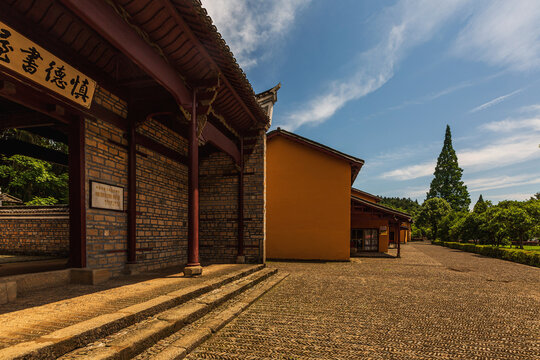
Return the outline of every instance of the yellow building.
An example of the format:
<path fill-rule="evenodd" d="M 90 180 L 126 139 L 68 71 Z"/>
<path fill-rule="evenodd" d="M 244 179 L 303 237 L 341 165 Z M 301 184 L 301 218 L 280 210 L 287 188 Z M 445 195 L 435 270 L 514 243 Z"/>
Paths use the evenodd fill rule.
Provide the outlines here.
<path fill-rule="evenodd" d="M 267 258 L 272 259 L 337 260 L 348 260 L 350 256 L 351 185 L 363 165 L 364 161 L 295 134 L 278 128 L 267 135 Z"/>

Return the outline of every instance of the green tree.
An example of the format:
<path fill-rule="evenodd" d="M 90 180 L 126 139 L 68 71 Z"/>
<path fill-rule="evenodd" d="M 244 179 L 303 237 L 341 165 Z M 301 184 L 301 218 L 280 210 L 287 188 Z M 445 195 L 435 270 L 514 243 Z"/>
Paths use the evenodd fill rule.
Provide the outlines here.
<path fill-rule="evenodd" d="M 473 211 L 475 213 L 482 213 L 487 210 L 488 207 L 491 206 L 491 202 L 487 201 L 484 201 L 482 195 L 480 195 L 478 200 L 474 206 Z"/>
<path fill-rule="evenodd" d="M 466 211 L 470 203 L 470 197 L 466 186 L 461 179 L 463 171 L 458 164 L 458 159 L 452 144 L 451 133 L 449 125 L 447 125 L 444 143 L 440 154 L 438 158 L 434 173 L 434 177 L 431 183 L 429 192 L 427 194 L 427 199 L 437 198 L 438 197 L 447 201 L 455 211 Z"/>
<path fill-rule="evenodd" d="M 20 155 L 14 155 L 8 158 L 4 156 L 0 156 L 0 185 L 4 191 L 22 199 L 26 203 L 31 205 L 44 204 L 51 204 L 57 202 L 68 204 L 68 172 L 55 172 L 51 163 Z"/>
<path fill-rule="evenodd" d="M 451 212 L 451 208 L 447 201 L 441 198 L 435 198 L 427 199 L 423 204 L 418 214 L 416 224 L 420 227 L 422 227 L 431 229 L 431 238 L 436 239 L 438 232 L 439 224 L 443 218 Z"/>

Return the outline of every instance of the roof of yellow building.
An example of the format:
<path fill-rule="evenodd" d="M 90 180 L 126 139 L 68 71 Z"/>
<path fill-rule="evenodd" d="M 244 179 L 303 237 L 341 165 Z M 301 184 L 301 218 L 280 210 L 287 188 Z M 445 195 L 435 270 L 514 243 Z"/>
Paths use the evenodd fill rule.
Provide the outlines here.
<path fill-rule="evenodd" d="M 359 195 L 363 195 L 374 200 L 375 203 L 377 203 L 382 200 L 380 197 L 367 192 L 361 190 L 353 187 L 351 189 L 351 193 L 354 195 L 355 192 L 359 194 Z"/>
<path fill-rule="evenodd" d="M 279 135 L 291 140 L 309 147 L 327 154 L 331 156 L 345 161 L 349 163 L 351 167 L 351 184 L 355 180 L 361 168 L 364 164 L 364 160 L 344 153 L 332 148 L 296 134 L 282 129 L 278 127 L 277 129 L 272 131 L 267 134 L 267 139 L 270 140 L 274 137 Z"/>
<path fill-rule="evenodd" d="M 355 196 L 351 194 L 351 200 L 353 201 L 385 213 L 396 216 L 398 218 L 405 221 L 410 222 L 412 221 L 412 216 L 409 214 L 391 208 L 383 205 L 377 204 Z"/>

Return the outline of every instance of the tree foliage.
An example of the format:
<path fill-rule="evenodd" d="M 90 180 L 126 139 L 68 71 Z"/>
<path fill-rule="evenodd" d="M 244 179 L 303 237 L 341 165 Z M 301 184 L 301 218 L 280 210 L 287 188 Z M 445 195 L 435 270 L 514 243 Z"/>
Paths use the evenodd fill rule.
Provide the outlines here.
<path fill-rule="evenodd" d="M 14 155 L 9 157 L 0 154 L 0 187 L 2 191 L 14 196 L 20 198 L 28 205 L 50 205 L 58 203 L 68 204 L 68 169 L 63 166 L 49 163 L 44 161 L 21 155 Z M 13 138 L 67 153 L 67 146 L 61 143 L 55 142 L 21 130 L 6 130 L 0 133 L 0 140 Z"/>
<path fill-rule="evenodd" d="M 413 219 L 421 207 L 417 200 L 413 200 L 409 198 L 389 197 L 380 197 L 381 199 L 380 204 L 394 209 L 400 211 L 404 212 L 413 216 Z"/>
<path fill-rule="evenodd" d="M 447 124 L 444 145 L 438 158 L 434 173 L 434 177 L 430 185 L 429 191 L 427 194 L 427 199 L 437 198 L 441 198 L 447 201 L 455 211 L 467 211 L 470 203 L 470 197 L 466 186 L 461 179 L 463 171 L 458 164 L 458 159 L 452 144 L 450 127 Z"/>
<path fill-rule="evenodd" d="M 450 206 L 447 201 L 441 198 L 436 197 L 427 200 L 423 203 L 416 220 L 417 225 L 424 228 L 429 237 L 433 239 L 437 237 L 438 233 L 439 225 L 444 217 L 448 215 L 452 210 Z"/>
<path fill-rule="evenodd" d="M 418 216 L 416 225 L 418 226 L 433 239 L 437 238 L 446 241 L 455 242 L 459 241 L 464 242 L 472 241 L 476 244 L 489 244 L 498 246 L 503 245 L 514 244 L 522 248 L 524 242 L 535 237 L 540 237 L 540 200 L 534 197 L 526 201 L 502 201 L 495 206 L 489 201 L 485 201 L 481 196 L 472 211 L 456 211 L 450 208 L 448 203 L 445 207 L 443 199 L 437 198 L 426 200 L 422 206 Z"/>

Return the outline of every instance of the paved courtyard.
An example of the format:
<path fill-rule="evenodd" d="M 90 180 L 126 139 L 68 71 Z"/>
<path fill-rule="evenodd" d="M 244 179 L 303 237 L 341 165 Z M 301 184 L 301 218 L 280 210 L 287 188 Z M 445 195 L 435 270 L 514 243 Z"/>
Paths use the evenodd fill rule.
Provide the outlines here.
<path fill-rule="evenodd" d="M 439 359 L 540 359 L 540 269 L 423 243 L 412 243 L 402 247 L 402 259 L 361 258 L 347 263 L 300 263 L 276 262 L 268 265 L 292 274 L 188 357 L 191 359 Z"/>

